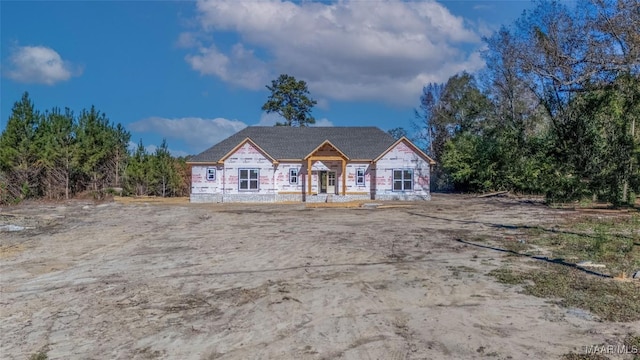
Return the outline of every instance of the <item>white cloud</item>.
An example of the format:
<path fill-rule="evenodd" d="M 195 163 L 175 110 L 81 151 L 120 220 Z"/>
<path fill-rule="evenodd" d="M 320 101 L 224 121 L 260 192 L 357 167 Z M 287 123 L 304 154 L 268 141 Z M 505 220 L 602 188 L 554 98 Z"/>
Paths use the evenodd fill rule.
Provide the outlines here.
<path fill-rule="evenodd" d="M 323 98 L 315 98 L 315 99 L 317 102 L 317 108 L 324 110 L 329 110 L 330 108 L 329 100 L 327 98 L 321 97 Z"/>
<path fill-rule="evenodd" d="M 76 67 L 67 61 L 64 61 L 56 51 L 48 47 L 40 46 L 19 46 L 13 50 L 9 58 L 9 67 L 6 76 L 18 82 L 27 83 L 36 83 L 52 85 L 58 82 L 69 80 L 73 76 L 79 76 L 83 71 L 80 67 Z"/>
<path fill-rule="evenodd" d="M 237 32 L 241 41 L 226 52 L 210 42 L 208 46 L 199 46 L 197 54 L 187 55 L 186 60 L 196 70 L 205 75 L 212 75 L 232 84 L 252 89 L 259 89 L 280 73 L 286 73 L 307 81 L 311 94 L 315 97 L 344 100 L 379 100 L 399 104 L 414 104 L 422 86 L 429 82 L 443 82 L 460 70 L 474 71 L 484 66 L 483 62 L 472 50 L 480 45 L 480 37 L 462 18 L 454 16 L 442 5 L 434 1 L 407 2 L 399 0 L 377 1 L 345 0 L 330 3 L 306 1 L 296 3 L 279 0 L 256 1 L 216 0 L 198 0 L 197 7 L 202 33 Z M 258 52 L 266 54 L 263 61 L 254 54 Z"/>
<path fill-rule="evenodd" d="M 178 140 L 186 143 L 189 147 L 189 152 L 178 150 L 169 149 L 174 156 L 184 156 L 189 153 L 196 154 L 223 140 L 248 126 L 246 123 L 238 120 L 230 120 L 223 118 L 208 119 L 196 117 L 174 118 L 150 117 L 129 124 L 129 130 L 141 133 L 154 133 L 166 138 L 170 145 L 172 140 Z M 260 120 L 252 126 L 274 126 L 278 121 L 282 121 L 282 117 L 275 113 L 262 113 Z M 332 122 L 325 118 L 316 120 L 315 126 L 326 127 L 334 126 Z M 144 146 L 148 152 L 154 152 L 157 147 L 153 144 Z M 138 144 L 131 141 L 129 143 L 129 149 L 134 152 Z"/>
<path fill-rule="evenodd" d="M 273 126 L 278 122 L 284 122 L 284 118 L 279 115 L 280 114 L 274 113 L 269 113 L 263 112 L 258 123 L 254 125 L 259 126 Z"/>
<path fill-rule="evenodd" d="M 198 71 L 202 75 L 213 75 L 228 83 L 255 90 L 263 87 L 268 82 L 268 73 L 266 65 L 263 61 L 254 56 L 253 50 L 246 50 L 242 44 L 237 44 L 233 46 L 229 55 L 224 54 L 217 49 L 215 45 L 207 47 L 200 47 L 197 55 L 188 55 L 184 58 L 191 66 L 194 70 Z"/>
<path fill-rule="evenodd" d="M 187 152 L 186 151 L 169 149 L 169 153 L 170 152 L 172 156 L 177 157 L 185 157 L 189 155 L 194 155 Z"/>
<path fill-rule="evenodd" d="M 258 123 L 253 126 L 274 126 L 278 122 L 285 122 L 283 117 L 276 113 L 269 113 L 263 112 L 260 119 Z M 330 127 L 335 125 L 331 121 L 326 118 L 316 119 L 315 124 L 309 126 L 326 127 Z"/>
<path fill-rule="evenodd" d="M 177 157 L 183 157 L 189 155 L 189 153 L 185 151 L 168 148 L 168 149 L 172 156 Z M 148 154 L 156 153 L 154 152 L 157 150 L 158 146 L 153 144 L 145 145 L 145 149 Z M 128 146 L 129 151 L 134 152 L 136 151 L 138 147 L 138 143 L 132 142 L 134 141 L 129 141 Z"/>
<path fill-rule="evenodd" d="M 153 144 L 151 144 L 144 147 L 146 148 L 147 153 L 152 154 L 150 153 L 155 153 L 158 148 L 159 147 Z"/>
<path fill-rule="evenodd" d="M 196 33 L 188 32 L 184 32 L 179 35 L 179 36 L 175 44 L 178 48 L 189 48 L 199 46 L 201 46 L 201 43 Z"/>
<path fill-rule="evenodd" d="M 334 125 L 331 121 L 325 118 L 320 119 L 316 120 L 315 124 L 311 125 L 313 126 L 318 127 L 333 127 Z"/>
<path fill-rule="evenodd" d="M 194 117 L 177 118 L 173 119 L 158 117 L 151 117 L 134 122 L 129 125 L 129 129 L 136 132 L 149 132 L 158 134 L 166 138 L 169 142 L 173 139 L 182 141 L 188 144 L 189 148 L 192 152 L 200 152 L 246 127 L 246 124 L 237 120 L 230 120 L 222 118 L 209 119 Z"/>
<path fill-rule="evenodd" d="M 128 146 L 128 150 L 131 151 L 135 151 L 137 148 L 138 144 L 132 141 L 129 141 Z"/>

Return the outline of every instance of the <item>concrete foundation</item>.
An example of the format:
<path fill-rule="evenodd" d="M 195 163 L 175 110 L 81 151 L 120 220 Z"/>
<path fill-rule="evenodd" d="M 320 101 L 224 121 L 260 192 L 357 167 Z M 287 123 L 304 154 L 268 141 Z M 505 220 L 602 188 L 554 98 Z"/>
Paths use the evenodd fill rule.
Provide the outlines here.
<path fill-rule="evenodd" d="M 390 201 L 427 201 L 431 200 L 431 196 L 429 192 L 425 194 L 416 195 L 414 194 L 375 194 L 375 200 Z"/>
<path fill-rule="evenodd" d="M 243 202 L 252 203 L 295 202 L 303 202 L 316 203 L 333 202 L 337 203 L 342 202 L 375 200 L 398 201 L 427 201 L 431 199 L 430 193 L 417 195 L 411 194 L 376 194 L 373 199 L 370 195 L 347 195 L 323 194 L 312 195 L 300 194 L 256 194 L 246 193 L 244 194 L 191 194 L 190 198 L 190 202 L 195 203 L 238 203 Z"/>

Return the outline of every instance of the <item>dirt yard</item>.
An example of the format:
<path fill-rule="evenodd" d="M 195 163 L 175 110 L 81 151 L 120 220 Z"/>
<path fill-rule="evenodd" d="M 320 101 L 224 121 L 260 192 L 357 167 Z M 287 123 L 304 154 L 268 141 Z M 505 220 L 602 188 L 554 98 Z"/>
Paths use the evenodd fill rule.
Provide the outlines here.
<path fill-rule="evenodd" d="M 180 201 L 169 203 L 148 200 L 126 203 L 82 203 L 26 205 L 0 209 L 0 359 L 26 359 L 39 352 L 51 359 L 476 359 L 553 359 L 569 352 L 583 353 L 585 346 L 610 342 L 630 332 L 640 333 L 640 322 L 622 323 L 601 322 L 582 310 L 560 307 L 550 300 L 522 294 L 519 287 L 500 284 L 487 273 L 508 263 L 523 268 L 538 266 L 538 261 L 460 242 L 510 238 L 518 239 L 525 226 L 561 224 L 573 211 L 551 209 L 537 202 L 508 199 L 436 195 L 431 202 L 379 206 L 308 208 L 303 205 L 196 205 Z"/>

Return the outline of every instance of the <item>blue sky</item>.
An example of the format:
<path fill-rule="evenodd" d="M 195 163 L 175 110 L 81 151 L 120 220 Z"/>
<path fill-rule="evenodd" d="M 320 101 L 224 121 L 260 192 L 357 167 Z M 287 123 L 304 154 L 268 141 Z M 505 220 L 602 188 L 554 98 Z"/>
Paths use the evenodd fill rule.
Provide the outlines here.
<path fill-rule="evenodd" d="M 260 111 L 269 94 L 265 86 L 283 72 L 307 82 L 312 97 L 319 102 L 312 113 L 320 126 L 377 126 L 385 130 L 400 126 L 410 129 L 423 84 L 444 81 L 460 71 L 477 72 L 485 66 L 477 51 L 484 47 L 481 39 L 504 24 L 509 25 L 532 4 L 528 1 L 420 1 L 408 2 L 397 0 L 287 1 L 239 0 L 179 1 L 8 1 L 0 0 L 0 130 L 4 129 L 14 103 L 27 90 L 39 110 L 68 106 L 76 112 L 94 105 L 113 121 L 122 123 L 131 132 L 133 143 L 141 139 L 151 150 L 165 137 L 174 155 L 196 154 L 246 126 L 274 124 L 278 118 Z"/>

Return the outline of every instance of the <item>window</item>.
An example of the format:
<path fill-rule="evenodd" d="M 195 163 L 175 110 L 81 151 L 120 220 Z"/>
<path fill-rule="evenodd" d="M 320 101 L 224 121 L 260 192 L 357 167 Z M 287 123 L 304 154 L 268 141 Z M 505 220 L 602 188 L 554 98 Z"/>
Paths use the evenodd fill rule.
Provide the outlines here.
<path fill-rule="evenodd" d="M 328 175 L 328 186 L 335 187 L 336 183 L 336 172 L 332 171 L 331 171 L 327 173 Z"/>
<path fill-rule="evenodd" d="M 215 181 L 216 179 L 216 169 L 214 168 L 207 168 L 206 177 L 207 181 Z"/>
<path fill-rule="evenodd" d="M 356 171 L 356 185 L 363 186 L 365 185 L 365 169 L 363 168 L 358 168 Z"/>
<path fill-rule="evenodd" d="M 405 191 L 413 189 L 413 169 L 398 169 L 393 171 L 393 191 Z"/>
<path fill-rule="evenodd" d="M 296 168 L 291 168 L 289 171 L 289 176 L 290 184 L 297 184 L 298 182 L 298 169 Z"/>
<path fill-rule="evenodd" d="M 242 191 L 259 190 L 259 169 L 239 169 L 239 190 Z"/>

